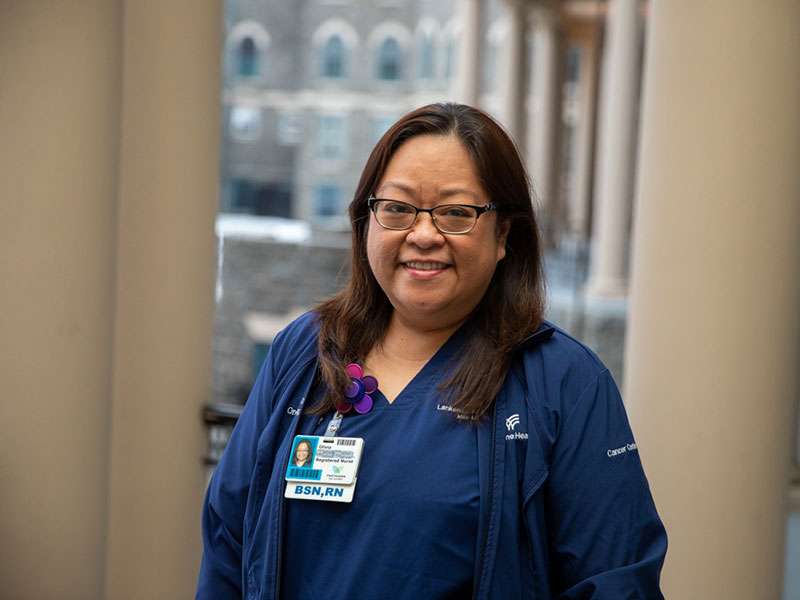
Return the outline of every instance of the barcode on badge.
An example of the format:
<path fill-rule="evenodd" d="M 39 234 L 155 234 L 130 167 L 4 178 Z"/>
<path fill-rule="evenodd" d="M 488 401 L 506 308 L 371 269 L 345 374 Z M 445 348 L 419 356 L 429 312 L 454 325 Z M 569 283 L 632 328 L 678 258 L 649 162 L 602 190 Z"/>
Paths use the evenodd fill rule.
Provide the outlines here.
<path fill-rule="evenodd" d="M 322 469 L 313 469 L 293 467 L 289 469 L 289 477 L 294 478 L 316 480 L 320 480 L 322 473 Z"/>
<path fill-rule="evenodd" d="M 357 443 L 355 439 L 345 439 L 337 438 L 336 441 L 336 445 L 343 446 L 353 446 Z"/>

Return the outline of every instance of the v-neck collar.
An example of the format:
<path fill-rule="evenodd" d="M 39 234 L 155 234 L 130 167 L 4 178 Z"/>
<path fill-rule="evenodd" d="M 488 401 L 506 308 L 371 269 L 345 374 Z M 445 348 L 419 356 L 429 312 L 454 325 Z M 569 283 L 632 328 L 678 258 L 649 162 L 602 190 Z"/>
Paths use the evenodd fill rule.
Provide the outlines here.
<path fill-rule="evenodd" d="M 416 406 L 415 400 L 423 396 L 428 398 L 432 382 L 440 382 L 444 379 L 442 371 L 451 367 L 451 361 L 463 347 L 468 324 L 464 324 L 453 333 L 402 389 L 391 404 L 380 389 L 380 383 L 377 391 L 372 395 L 374 400 L 373 411 L 379 406 L 394 409 L 405 406 Z"/>

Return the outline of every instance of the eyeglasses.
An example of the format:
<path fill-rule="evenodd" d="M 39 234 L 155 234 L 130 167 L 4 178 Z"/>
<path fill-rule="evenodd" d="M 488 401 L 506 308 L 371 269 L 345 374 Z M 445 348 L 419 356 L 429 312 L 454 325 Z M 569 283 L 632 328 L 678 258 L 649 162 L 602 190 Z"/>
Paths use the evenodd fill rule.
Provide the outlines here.
<path fill-rule="evenodd" d="M 389 230 L 408 230 L 416 223 L 419 213 L 429 213 L 435 226 L 440 232 L 447 234 L 464 234 L 470 232 L 476 224 L 478 219 L 482 214 L 496 209 L 494 202 L 481 206 L 458 204 L 449 204 L 439 205 L 429 209 L 423 209 L 403 201 L 370 197 L 367 202 L 368 207 L 374 214 L 379 225 Z"/>

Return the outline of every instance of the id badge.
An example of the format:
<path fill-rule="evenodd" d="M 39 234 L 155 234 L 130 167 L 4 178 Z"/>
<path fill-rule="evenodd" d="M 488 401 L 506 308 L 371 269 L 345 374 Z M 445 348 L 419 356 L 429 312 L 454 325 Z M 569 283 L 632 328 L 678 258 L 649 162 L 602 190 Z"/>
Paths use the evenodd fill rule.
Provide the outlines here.
<path fill-rule="evenodd" d="M 362 438 L 328 437 L 301 435 L 295 437 L 291 450 L 291 457 L 285 474 L 286 484 L 285 498 L 292 498 L 344 502 L 352 502 L 364 442 Z"/>

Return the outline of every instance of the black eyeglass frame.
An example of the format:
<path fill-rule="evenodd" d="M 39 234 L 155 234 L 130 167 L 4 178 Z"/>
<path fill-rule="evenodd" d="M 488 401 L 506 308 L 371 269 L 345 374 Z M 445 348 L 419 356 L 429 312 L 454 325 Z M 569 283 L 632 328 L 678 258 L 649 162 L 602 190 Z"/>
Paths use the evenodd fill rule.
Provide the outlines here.
<path fill-rule="evenodd" d="M 410 229 L 414 226 L 420 213 L 428 213 L 431 217 L 433 223 L 437 230 L 444 234 L 453 235 L 461 235 L 469 233 L 476 225 L 479 217 L 483 214 L 497 209 L 496 203 L 490 203 L 481 206 L 477 205 L 461 204 L 444 204 L 435 206 L 429 209 L 419 208 L 407 202 L 403 201 L 384 198 L 377 198 L 371 195 L 367 201 L 368 209 L 372 211 L 376 216 L 376 220 L 380 226 L 388 230 L 403 231 Z M 476 210 L 475 220 L 472 225 L 467 231 L 455 232 L 443 230 L 438 224 L 433 211 L 444 207 L 451 207 L 451 206 L 468 208 Z M 377 203 L 381 201 L 399 203 L 412 208 L 415 212 L 414 218 L 407 227 L 390 227 L 381 223 L 377 216 Z"/>

